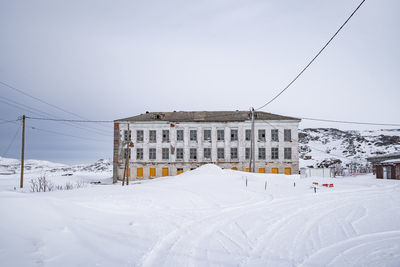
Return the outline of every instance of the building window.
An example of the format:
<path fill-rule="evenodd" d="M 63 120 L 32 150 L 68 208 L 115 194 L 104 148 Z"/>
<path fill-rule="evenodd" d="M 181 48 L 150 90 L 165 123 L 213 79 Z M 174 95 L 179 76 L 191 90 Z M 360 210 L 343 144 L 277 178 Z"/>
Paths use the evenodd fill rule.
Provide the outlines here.
<path fill-rule="evenodd" d="M 183 174 L 183 168 L 177 168 L 177 175 L 181 174 L 182 172 Z"/>
<path fill-rule="evenodd" d="M 278 134 L 278 129 L 272 129 L 271 132 L 271 141 L 275 141 L 277 142 L 279 141 Z"/>
<path fill-rule="evenodd" d="M 162 148 L 162 159 L 164 160 L 168 160 L 169 158 L 169 148 Z"/>
<path fill-rule="evenodd" d="M 139 160 L 143 160 L 143 148 L 137 148 L 136 151 L 136 159 Z"/>
<path fill-rule="evenodd" d="M 177 130 L 176 134 L 177 132 L 177 141 L 184 141 L 184 131 L 182 130 Z"/>
<path fill-rule="evenodd" d="M 284 148 L 284 159 L 291 160 L 292 158 L 292 148 Z"/>
<path fill-rule="evenodd" d="M 131 149 L 129 148 L 124 148 L 124 159 L 126 159 L 128 154 L 129 158 L 130 160 L 131 158 Z"/>
<path fill-rule="evenodd" d="M 231 159 L 238 159 L 238 149 L 236 148 L 231 148 L 231 154 L 230 152 L 231 156 Z"/>
<path fill-rule="evenodd" d="M 190 148 L 190 159 L 192 160 L 196 160 L 197 158 L 197 149 L 195 148 Z"/>
<path fill-rule="evenodd" d="M 224 131 L 222 128 L 221 130 L 217 130 L 217 141 L 224 141 Z"/>
<path fill-rule="evenodd" d="M 190 130 L 190 141 L 197 141 L 197 130 Z"/>
<path fill-rule="evenodd" d="M 266 140 L 265 135 L 265 131 L 264 129 L 260 129 L 259 131 L 258 129 L 258 140 L 260 141 L 264 141 Z"/>
<path fill-rule="evenodd" d="M 245 132 L 245 140 L 247 141 L 251 141 L 251 130 L 250 129 L 246 129 Z"/>
<path fill-rule="evenodd" d="M 150 148 L 149 151 L 149 159 L 151 160 L 155 160 L 156 158 L 156 149 L 154 148 Z"/>
<path fill-rule="evenodd" d="M 156 142 L 156 130 L 149 130 L 149 142 Z"/>
<path fill-rule="evenodd" d="M 265 160 L 266 158 L 266 152 L 265 148 L 258 148 L 258 159 L 261 160 Z"/>
<path fill-rule="evenodd" d="M 169 142 L 169 130 L 162 130 L 162 141 L 165 142 Z"/>
<path fill-rule="evenodd" d="M 176 151 L 176 159 L 181 160 L 184 158 L 184 152 L 183 148 L 177 148 Z"/>
<path fill-rule="evenodd" d="M 293 141 L 291 139 L 291 129 L 285 129 L 284 132 L 284 140 L 285 142 L 289 142 Z"/>
<path fill-rule="evenodd" d="M 279 152 L 278 148 L 271 148 L 271 159 L 279 159 Z"/>
<path fill-rule="evenodd" d="M 236 129 L 231 129 L 231 141 L 237 141 L 238 139 L 238 130 Z"/>
<path fill-rule="evenodd" d="M 143 142 L 144 140 L 144 131 L 142 130 L 137 130 L 136 133 L 136 141 L 139 142 Z"/>
<path fill-rule="evenodd" d="M 246 160 L 250 159 L 250 148 L 245 148 L 245 158 Z"/>
<path fill-rule="evenodd" d="M 209 129 L 205 129 L 204 132 L 204 141 L 211 141 L 211 130 Z"/>
<path fill-rule="evenodd" d="M 224 159 L 225 157 L 224 148 L 218 148 L 217 151 L 217 158 L 220 159 Z"/>
<path fill-rule="evenodd" d="M 124 130 L 124 141 L 128 141 L 131 140 L 131 130 L 127 131 L 129 130 Z"/>
<path fill-rule="evenodd" d="M 204 148 L 204 158 L 207 159 L 211 159 L 211 148 Z"/>

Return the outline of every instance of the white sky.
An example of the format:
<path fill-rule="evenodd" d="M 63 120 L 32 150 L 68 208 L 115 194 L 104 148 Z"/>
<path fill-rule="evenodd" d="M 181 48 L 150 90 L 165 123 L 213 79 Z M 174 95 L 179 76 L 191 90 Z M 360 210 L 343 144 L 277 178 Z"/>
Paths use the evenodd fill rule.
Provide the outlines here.
<path fill-rule="evenodd" d="M 53 104 L 91 119 L 113 120 L 149 111 L 198 110 L 245 110 L 263 105 L 277 93 L 301 70 L 338 28 L 360 2 L 351 0 L 303 1 L 231 1 L 225 0 L 187 1 L 27 1 L 0 1 L 0 80 Z M 393 0 L 368 0 L 320 57 L 294 85 L 263 111 L 285 115 L 331 119 L 388 123 L 400 123 L 398 102 L 399 98 L 400 19 L 397 13 L 400 7 L 400 2 Z M 107 138 L 61 124 L 30 122 L 35 126 L 90 138 L 97 138 L 107 141 L 94 143 L 32 131 L 28 140 L 28 157 L 64 161 L 84 160 L 111 157 L 112 147 L 111 136 Z M 72 117 L 19 94 L 0 85 L 0 95 L 64 118 Z M 0 154 L 6 149 L 18 126 L 11 124 L 1 124 L 0 129 Z M 0 102 L 0 119 L 13 119 L 25 112 Z M 339 127 L 345 129 L 358 129 L 367 127 L 303 121 L 300 127 Z M 6 156 L 19 157 L 20 135 Z"/>

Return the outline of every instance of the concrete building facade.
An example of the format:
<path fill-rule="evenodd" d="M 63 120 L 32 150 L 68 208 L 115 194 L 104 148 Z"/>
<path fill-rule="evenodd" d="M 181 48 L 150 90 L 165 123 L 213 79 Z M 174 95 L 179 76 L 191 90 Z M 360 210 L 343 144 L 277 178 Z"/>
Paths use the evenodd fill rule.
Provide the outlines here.
<path fill-rule="evenodd" d="M 114 181 L 122 179 L 124 173 L 126 154 L 130 158 L 127 171 L 130 179 L 153 178 L 163 176 L 176 175 L 208 163 L 212 163 L 224 168 L 248 171 L 249 164 L 251 123 L 249 111 L 222 111 L 218 112 L 153 112 L 114 121 Z M 263 173 L 275 173 L 298 174 L 299 170 L 298 145 L 298 129 L 299 119 L 262 112 L 255 112 L 255 171 Z"/>

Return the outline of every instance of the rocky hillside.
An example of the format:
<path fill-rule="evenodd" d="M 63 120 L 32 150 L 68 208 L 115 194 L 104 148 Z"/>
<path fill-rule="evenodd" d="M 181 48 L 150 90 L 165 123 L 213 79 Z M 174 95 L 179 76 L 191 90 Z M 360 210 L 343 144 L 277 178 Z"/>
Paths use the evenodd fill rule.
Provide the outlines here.
<path fill-rule="evenodd" d="M 351 163 L 362 164 L 366 164 L 366 157 L 389 153 L 400 152 L 400 129 L 379 130 L 369 131 L 344 131 L 332 128 L 306 128 L 299 131 L 299 144 L 300 166 L 313 166 L 324 165 L 337 162 L 345 165 Z"/>

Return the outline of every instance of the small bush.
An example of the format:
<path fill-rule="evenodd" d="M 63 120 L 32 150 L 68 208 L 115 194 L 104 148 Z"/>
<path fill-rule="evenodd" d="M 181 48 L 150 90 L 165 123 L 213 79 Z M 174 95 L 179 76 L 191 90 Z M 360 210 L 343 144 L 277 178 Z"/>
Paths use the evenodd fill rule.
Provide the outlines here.
<path fill-rule="evenodd" d="M 74 184 L 71 182 L 67 181 L 64 186 L 62 185 L 56 185 L 52 182 L 48 180 L 47 180 L 45 176 L 40 176 L 39 178 L 33 179 L 30 180 L 31 188 L 31 192 L 48 192 L 58 190 L 71 190 L 85 187 L 86 185 L 87 184 L 83 181 L 79 181 Z"/>

